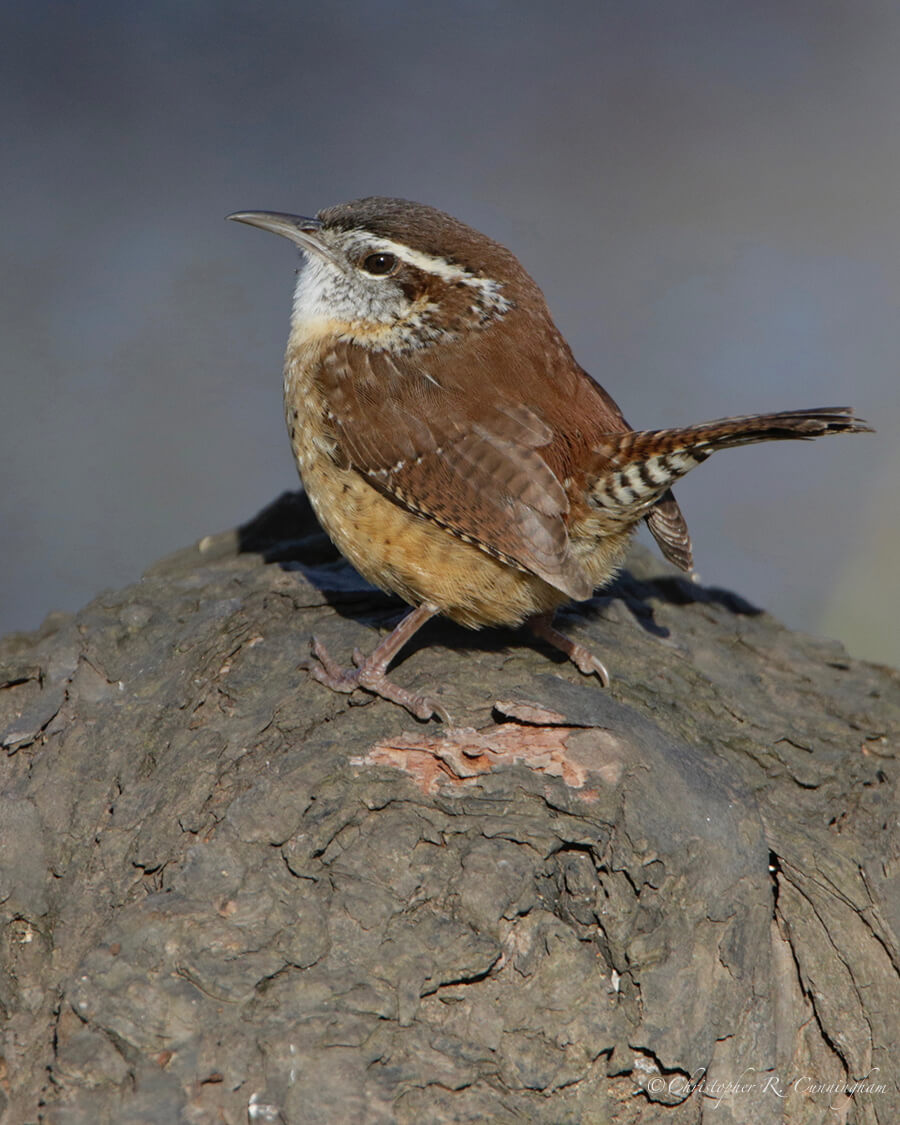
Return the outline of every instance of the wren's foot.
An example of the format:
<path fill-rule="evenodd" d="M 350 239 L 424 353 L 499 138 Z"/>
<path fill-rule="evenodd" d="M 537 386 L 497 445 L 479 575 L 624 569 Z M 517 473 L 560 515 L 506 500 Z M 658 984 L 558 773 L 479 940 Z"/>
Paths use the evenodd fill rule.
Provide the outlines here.
<path fill-rule="evenodd" d="M 444 709 L 426 697 L 419 695 L 392 682 L 378 666 L 381 662 L 365 655 L 358 649 L 353 651 L 354 668 L 340 668 L 332 658 L 323 644 L 315 636 L 312 641 L 311 651 L 319 664 L 310 668 L 311 675 L 319 682 L 337 692 L 348 693 L 360 688 L 403 707 L 418 719 L 425 721 L 434 716 L 449 724 L 449 717 Z"/>
<path fill-rule="evenodd" d="M 558 630 L 552 625 L 553 613 L 536 615 L 526 623 L 534 634 L 565 654 L 584 675 L 594 674 L 598 677 L 604 687 L 609 687 L 610 679 L 606 666 L 586 647 L 574 641 Z"/>
<path fill-rule="evenodd" d="M 438 611 L 436 606 L 426 603 L 410 612 L 367 658 L 358 649 L 353 652 L 354 669 L 343 669 L 333 660 L 324 645 L 316 638 L 312 638 L 312 653 L 320 664 L 309 669 L 316 680 L 335 691 L 347 693 L 360 688 L 405 708 L 415 717 L 424 721 L 434 716 L 449 724 L 450 720 L 446 711 L 426 697 L 418 695 L 391 682 L 386 675 L 387 666 L 414 633 Z"/>

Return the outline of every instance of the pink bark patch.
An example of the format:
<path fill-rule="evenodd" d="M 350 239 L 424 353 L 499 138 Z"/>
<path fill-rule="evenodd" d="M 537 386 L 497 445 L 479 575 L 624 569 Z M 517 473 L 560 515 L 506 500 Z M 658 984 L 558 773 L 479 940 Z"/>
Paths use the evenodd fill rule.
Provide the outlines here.
<path fill-rule="evenodd" d="M 538 717 L 553 721 L 557 715 L 536 709 L 527 711 L 526 723 L 505 723 L 478 730 L 471 728 L 451 728 L 441 735 L 405 733 L 373 745 L 363 757 L 352 759 L 353 765 L 387 765 L 409 774 L 426 793 L 434 793 L 441 784 L 464 786 L 476 782 L 479 776 L 500 767 L 519 764 L 561 779 L 569 787 L 582 790 L 581 796 L 589 800 L 596 799 L 596 791 L 585 788 L 589 774 L 597 774 L 605 784 L 615 784 L 621 775 L 622 761 L 619 741 L 606 731 L 563 725 L 536 725 Z"/>

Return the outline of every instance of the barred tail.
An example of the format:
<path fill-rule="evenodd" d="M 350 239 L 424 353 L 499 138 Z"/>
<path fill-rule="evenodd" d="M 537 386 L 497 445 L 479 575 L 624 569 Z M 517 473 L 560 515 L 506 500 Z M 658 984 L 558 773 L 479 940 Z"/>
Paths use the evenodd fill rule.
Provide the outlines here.
<path fill-rule="evenodd" d="M 640 518 L 680 478 L 716 450 L 770 440 L 809 439 L 833 433 L 874 432 L 866 422 L 856 418 L 851 408 L 821 408 L 722 419 L 683 428 L 607 435 L 594 446 L 597 458 L 596 480 L 591 489 L 591 501 L 595 506 L 624 517 Z"/>

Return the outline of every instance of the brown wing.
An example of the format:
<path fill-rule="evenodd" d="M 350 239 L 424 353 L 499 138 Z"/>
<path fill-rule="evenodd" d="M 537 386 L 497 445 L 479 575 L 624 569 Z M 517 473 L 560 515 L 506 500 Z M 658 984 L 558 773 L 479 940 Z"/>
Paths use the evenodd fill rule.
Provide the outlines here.
<path fill-rule="evenodd" d="M 484 387 L 458 386 L 443 372 L 436 376 L 416 363 L 416 353 L 400 356 L 341 345 L 324 361 L 321 375 L 335 433 L 342 454 L 370 483 L 402 505 L 446 527 L 451 532 L 519 568 L 536 574 L 574 598 L 590 597 L 593 587 L 570 554 L 566 518 L 570 507 L 563 485 L 543 454 L 554 440 L 554 429 L 532 409 Z"/>

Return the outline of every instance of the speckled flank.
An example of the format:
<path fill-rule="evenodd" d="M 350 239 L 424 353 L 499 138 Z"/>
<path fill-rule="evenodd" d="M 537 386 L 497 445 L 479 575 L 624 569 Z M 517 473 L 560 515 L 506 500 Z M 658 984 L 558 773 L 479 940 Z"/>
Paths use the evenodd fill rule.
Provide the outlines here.
<path fill-rule="evenodd" d="M 372 488 L 354 470 L 326 469 L 316 463 L 302 472 L 303 482 L 319 520 L 336 545 L 363 576 L 381 588 L 394 592 L 412 605 L 431 600 L 447 616 L 468 627 L 511 623 L 555 607 L 566 600 L 566 595 L 535 576 L 514 569 L 434 523 L 414 515 Z"/>

